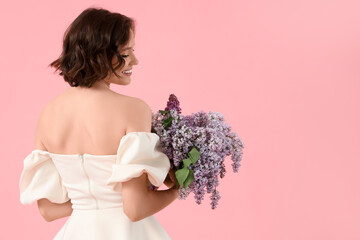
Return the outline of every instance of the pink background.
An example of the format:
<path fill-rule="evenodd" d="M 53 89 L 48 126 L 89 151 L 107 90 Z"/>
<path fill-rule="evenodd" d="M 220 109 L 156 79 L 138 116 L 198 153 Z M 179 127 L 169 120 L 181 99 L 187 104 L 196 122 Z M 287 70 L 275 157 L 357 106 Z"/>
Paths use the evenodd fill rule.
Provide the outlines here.
<path fill-rule="evenodd" d="M 217 210 L 211 210 L 208 194 L 201 205 L 196 205 L 192 193 L 186 201 L 178 200 L 155 216 L 173 239 L 311 240 L 360 239 L 360 176 L 360 113 L 360 29 L 359 0 L 300 0 L 284 1 L 276 0 L 168 1 L 114 1 L 23 1 L 13 0 L 2 4 L 0 17 L 1 41 L 0 75 L 1 87 L 1 142 L 2 164 L 0 178 L 1 200 L 0 204 L 1 224 L 0 239 L 51 239 L 65 222 L 65 218 L 49 223 L 42 219 L 36 205 L 20 205 L 18 184 L 24 157 L 34 149 L 34 130 L 39 111 L 50 99 L 70 86 L 46 66 L 61 54 L 61 39 L 66 28 L 82 10 L 90 6 L 103 7 L 137 19 L 136 52 L 140 64 L 133 69 L 132 83 L 128 86 L 110 86 L 116 92 L 142 98 L 156 111 L 164 108 L 169 94 L 174 92 L 179 98 L 185 115 L 200 110 L 221 112 L 246 145 L 239 173 L 232 173 L 230 157 L 226 159 L 228 172 L 218 188 L 222 197 Z"/>

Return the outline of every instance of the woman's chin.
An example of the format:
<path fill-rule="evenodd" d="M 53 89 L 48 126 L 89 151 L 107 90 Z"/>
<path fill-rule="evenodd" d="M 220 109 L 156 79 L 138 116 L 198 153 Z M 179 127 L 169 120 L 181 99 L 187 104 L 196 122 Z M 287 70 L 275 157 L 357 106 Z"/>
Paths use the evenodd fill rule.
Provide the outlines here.
<path fill-rule="evenodd" d="M 121 81 L 120 85 L 129 85 L 131 83 L 131 79 L 129 79 Z"/>
<path fill-rule="evenodd" d="M 129 77 L 126 78 L 116 79 L 116 81 L 113 81 L 114 84 L 119 85 L 129 85 L 131 82 L 131 78 Z"/>

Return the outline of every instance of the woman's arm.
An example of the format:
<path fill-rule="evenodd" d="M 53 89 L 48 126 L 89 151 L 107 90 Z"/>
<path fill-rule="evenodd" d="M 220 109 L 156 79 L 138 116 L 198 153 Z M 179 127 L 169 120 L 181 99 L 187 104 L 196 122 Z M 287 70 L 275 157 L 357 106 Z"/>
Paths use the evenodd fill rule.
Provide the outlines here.
<path fill-rule="evenodd" d="M 135 222 L 152 215 L 160 211 L 178 198 L 179 191 L 177 185 L 167 190 L 149 190 L 147 186 L 147 179 L 148 177 L 146 171 L 141 176 L 134 178 L 122 183 L 122 190 L 123 206 L 124 212 L 130 220 Z M 129 113 L 128 111 L 129 120 L 126 133 L 133 132 L 151 132 L 152 120 L 152 111 L 148 104 L 141 99 L 135 98 L 135 102 L 129 104 Z"/>
<path fill-rule="evenodd" d="M 47 199 L 46 198 L 42 198 L 37 201 L 39 211 L 42 216 L 45 220 L 49 222 L 57 219 L 71 215 L 73 209 L 72 208 L 72 204 L 70 200 L 66 202 L 61 204 L 53 203 Z M 42 140 L 42 134 L 44 131 L 42 122 L 47 120 L 44 116 L 45 111 L 43 110 L 46 108 L 42 108 L 40 112 L 37 123 L 35 135 L 35 149 L 38 149 L 47 151 L 47 150 Z"/>
<path fill-rule="evenodd" d="M 72 208 L 72 204 L 70 200 L 64 203 L 60 204 L 50 202 L 48 199 L 42 198 L 37 201 L 38 206 L 40 213 L 47 222 L 50 222 L 60 218 L 70 216 L 73 210 Z"/>
<path fill-rule="evenodd" d="M 47 199 L 46 198 L 42 198 L 37 201 L 39 211 L 42 216 L 45 220 L 49 222 L 57 219 L 71 215 L 73 209 L 72 208 L 72 204 L 70 200 L 66 202 L 61 204 L 53 203 Z M 45 107 L 41 109 L 41 110 L 38 118 L 35 135 L 35 149 L 39 149 L 42 150 L 47 151 L 47 149 L 43 143 L 42 138 L 42 133 L 46 130 L 42 128 L 44 126 L 43 122 L 47 120 L 45 114 Z"/>
<path fill-rule="evenodd" d="M 122 183 L 123 207 L 125 213 L 131 221 L 135 222 L 152 215 L 158 212 L 167 206 L 179 197 L 179 193 L 177 185 L 169 189 L 165 190 L 149 190 L 147 187 L 147 173 L 143 173 L 140 177 L 130 179 L 130 180 Z"/>

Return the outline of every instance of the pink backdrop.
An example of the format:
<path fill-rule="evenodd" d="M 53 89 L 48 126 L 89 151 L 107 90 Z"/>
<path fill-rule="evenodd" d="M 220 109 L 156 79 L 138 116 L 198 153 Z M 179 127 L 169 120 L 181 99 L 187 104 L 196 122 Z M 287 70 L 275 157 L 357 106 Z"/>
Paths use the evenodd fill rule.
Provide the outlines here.
<path fill-rule="evenodd" d="M 117 0 L 99 1 L 23 1 L 13 0 L 2 4 L 0 17 L 1 41 L 0 75 L 1 87 L 1 142 L 2 164 L 0 177 L 1 201 L 1 224 L 0 239 L 51 239 L 64 223 L 66 218 L 49 223 L 42 219 L 36 205 L 20 205 L 18 184 L 24 157 L 34 149 L 34 130 L 39 110 L 52 98 L 70 86 L 46 66 L 60 54 L 62 37 L 66 28 L 82 10 L 90 6 L 103 7 L 137 19 L 136 53 L 140 63 L 133 70 L 132 83 L 128 86 L 111 86 L 112 89 L 123 94 L 139 97 L 147 101 L 154 111 L 164 108 L 169 94 L 175 92 L 186 115 L 199 110 L 220 112 L 245 143 L 242 165 L 238 174 L 232 173 L 230 158 L 226 159 L 228 171 L 218 189 L 222 197 L 216 210 L 211 210 L 207 194 L 202 205 L 197 205 L 191 194 L 187 201 L 179 200 L 155 215 L 173 239 L 312 240 L 360 239 L 360 193 L 359 189 L 360 151 L 360 54 L 360 3 L 356 0 L 298 0 L 286 1 L 276 0 L 168 1 L 121 1 Z"/>

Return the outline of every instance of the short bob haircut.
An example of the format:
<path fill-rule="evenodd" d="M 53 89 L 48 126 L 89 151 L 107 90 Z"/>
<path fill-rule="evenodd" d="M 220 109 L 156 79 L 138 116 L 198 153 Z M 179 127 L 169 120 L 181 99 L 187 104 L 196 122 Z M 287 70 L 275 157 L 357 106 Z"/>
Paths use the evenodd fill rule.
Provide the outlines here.
<path fill-rule="evenodd" d="M 49 66 L 56 68 L 55 72 L 60 70 L 59 76 L 63 76 L 65 81 L 69 83 L 71 87 L 84 86 L 90 88 L 95 81 L 106 78 L 111 71 L 118 77 L 120 76 L 115 72 L 118 68 L 122 68 L 125 62 L 119 51 L 128 43 L 130 36 L 130 29 L 135 33 L 135 20 L 119 13 L 113 13 L 104 9 L 88 8 L 83 11 L 71 24 L 65 32 L 63 39 L 63 49 L 59 58 L 51 63 Z M 112 60 L 115 55 L 118 61 L 118 65 L 114 68 L 112 64 Z"/>

